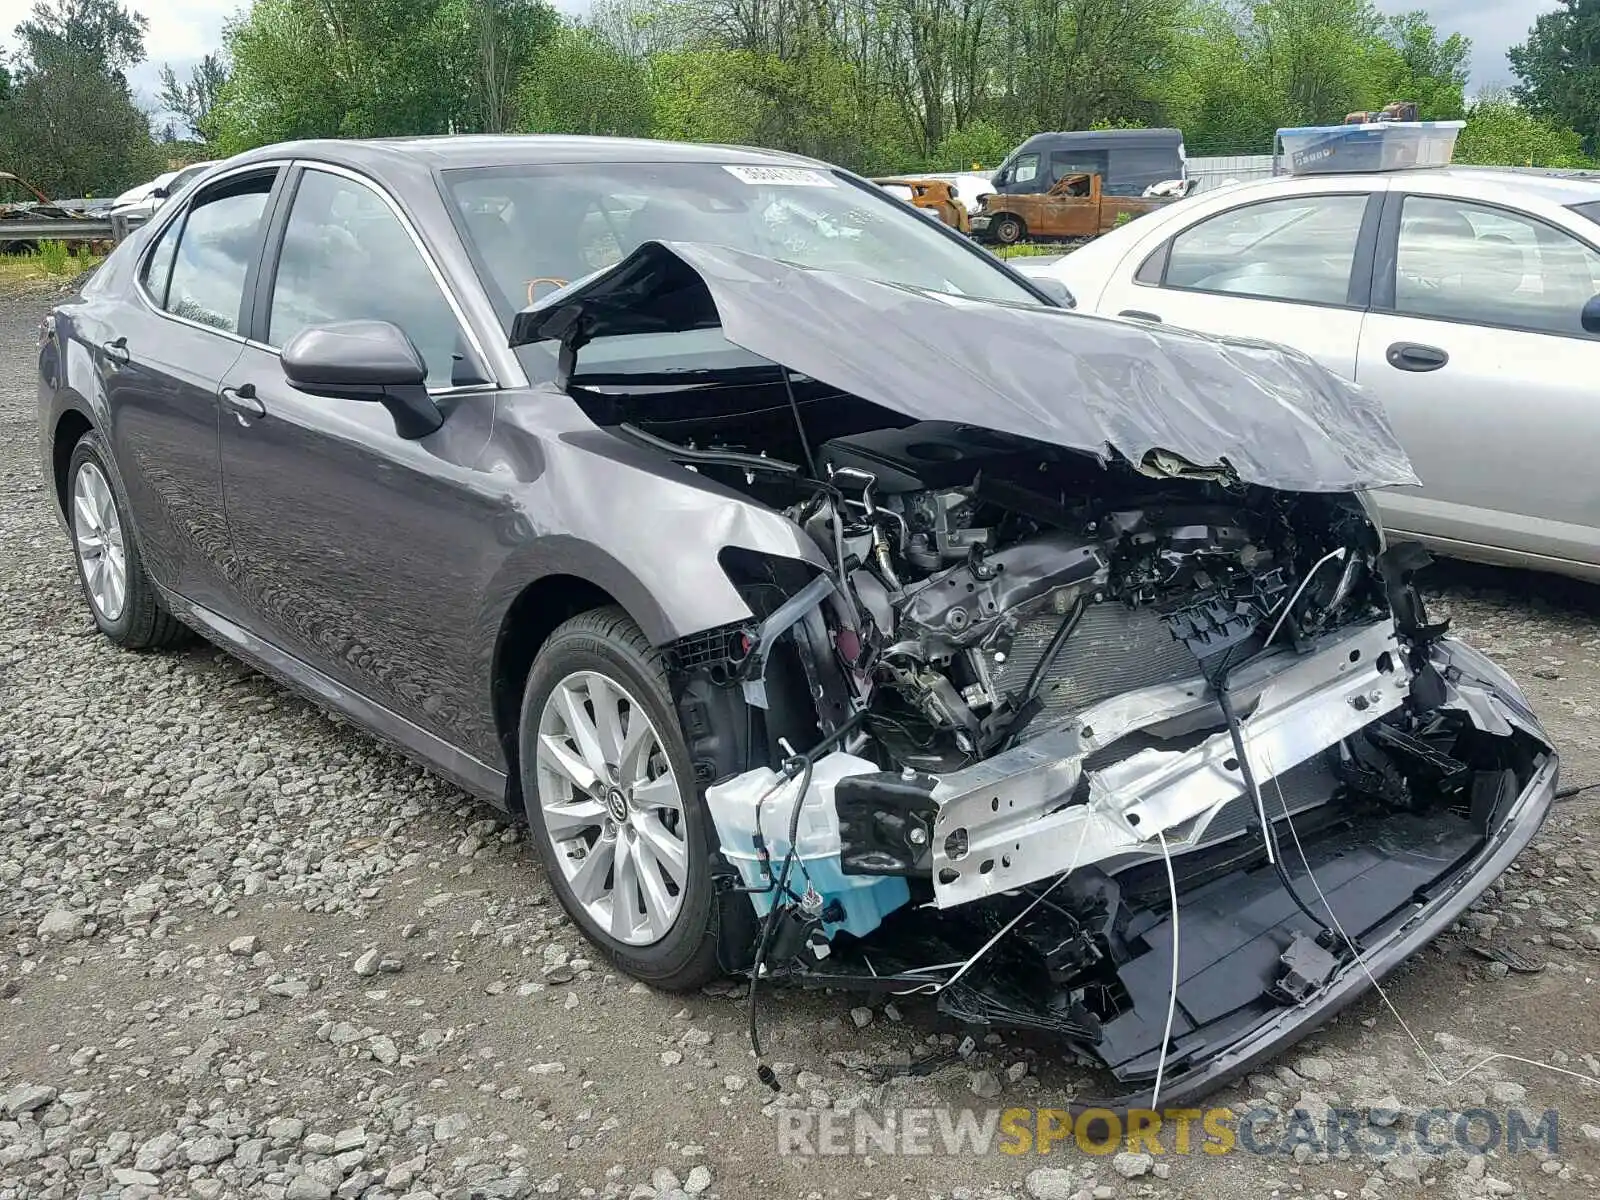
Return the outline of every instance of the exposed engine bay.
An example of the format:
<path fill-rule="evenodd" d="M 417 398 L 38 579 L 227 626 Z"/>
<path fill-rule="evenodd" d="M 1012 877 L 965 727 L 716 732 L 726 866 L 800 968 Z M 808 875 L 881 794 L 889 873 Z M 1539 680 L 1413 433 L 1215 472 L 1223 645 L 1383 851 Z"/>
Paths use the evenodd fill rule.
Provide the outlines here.
<path fill-rule="evenodd" d="M 1318 367 L 1274 349 L 1009 307 L 975 308 L 702 246 L 648 246 L 590 285 L 518 315 L 512 343 L 561 339 L 564 387 L 597 425 L 803 530 L 804 560 L 728 542 L 717 561 L 750 614 L 665 646 L 682 726 L 719 842 L 725 966 L 762 981 L 928 996 L 958 1023 L 1047 1032 L 1108 1073 L 1129 1102 L 1202 1095 L 1313 1028 L 1454 920 L 1534 835 L 1554 794 L 1558 758 L 1519 689 L 1499 668 L 1429 620 L 1413 579 L 1429 557 L 1415 544 L 1387 546 L 1359 488 L 1416 480 L 1377 406 Z M 590 337 L 715 324 L 763 363 L 584 376 L 575 356 Z"/>
<path fill-rule="evenodd" d="M 962 1023 L 1042 1030 L 1063 1037 L 1127 1085 L 1147 1083 L 1157 1069 L 1173 960 L 1167 858 L 1183 915 L 1183 969 L 1166 1072 L 1278 1010 L 1303 1005 L 1327 988 L 1368 937 L 1468 857 L 1549 756 L 1532 722 L 1465 686 L 1409 582 L 1426 557 L 1416 546 L 1385 548 L 1360 499 L 1348 494 L 1284 493 L 1181 472 L 1166 478 L 958 424 L 922 422 L 829 439 L 816 448 L 819 487 L 796 472 L 786 513 L 815 539 L 834 570 L 784 579 L 752 557 L 725 551 L 730 575 L 744 579 L 757 620 L 725 633 L 717 677 L 784 734 L 765 765 L 713 782 L 706 793 L 727 858 L 769 930 L 759 970 L 790 982 L 928 994 Z M 804 885 L 779 884 L 780 866 L 792 847 Z M 825 747 L 801 760 L 783 748 Z"/>

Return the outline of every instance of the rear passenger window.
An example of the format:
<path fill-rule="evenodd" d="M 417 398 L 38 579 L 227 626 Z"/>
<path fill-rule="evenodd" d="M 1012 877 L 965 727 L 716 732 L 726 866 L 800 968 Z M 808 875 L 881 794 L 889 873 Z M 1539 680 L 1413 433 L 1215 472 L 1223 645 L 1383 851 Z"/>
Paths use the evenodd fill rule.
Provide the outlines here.
<path fill-rule="evenodd" d="M 1247 205 L 1216 215 L 1177 235 L 1171 245 L 1164 282 L 1165 286 L 1265 298 L 1335 305 L 1346 304 L 1359 235 L 1369 198 L 1364 193 L 1294 197 Z"/>
<path fill-rule="evenodd" d="M 143 286 L 156 305 L 164 307 L 178 239 L 183 223 L 181 218 L 174 221 L 164 229 L 147 255 L 140 277 Z"/>
<path fill-rule="evenodd" d="M 174 315 L 230 333 L 237 333 L 245 283 L 259 249 L 262 220 L 274 177 L 269 175 L 229 181 L 199 196 L 183 218 L 169 229 L 182 225 L 162 306 Z M 157 265 L 154 253 L 149 265 Z"/>

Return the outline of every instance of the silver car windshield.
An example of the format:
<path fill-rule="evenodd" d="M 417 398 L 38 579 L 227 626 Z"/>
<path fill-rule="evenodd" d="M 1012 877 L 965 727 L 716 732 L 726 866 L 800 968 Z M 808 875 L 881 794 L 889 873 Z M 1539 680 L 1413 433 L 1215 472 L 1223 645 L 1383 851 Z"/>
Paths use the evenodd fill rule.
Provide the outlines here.
<path fill-rule="evenodd" d="M 927 217 L 890 196 L 823 167 L 697 163 L 596 163 L 453 170 L 442 173 L 465 235 L 496 300 L 514 312 L 554 288 L 616 263 L 647 240 L 711 243 L 811 267 L 962 296 L 1037 304 L 1039 298 L 980 251 L 948 236 Z"/>

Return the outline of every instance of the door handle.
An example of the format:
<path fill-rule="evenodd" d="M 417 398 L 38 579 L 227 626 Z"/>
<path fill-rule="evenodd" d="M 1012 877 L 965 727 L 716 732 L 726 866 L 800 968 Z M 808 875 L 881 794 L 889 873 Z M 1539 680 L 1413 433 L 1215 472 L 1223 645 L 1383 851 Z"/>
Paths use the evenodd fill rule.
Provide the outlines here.
<path fill-rule="evenodd" d="M 1386 361 L 1396 369 L 1412 372 L 1428 372 L 1444 367 L 1450 359 L 1448 353 L 1440 348 L 1416 343 L 1398 342 L 1389 346 L 1386 352 Z"/>
<path fill-rule="evenodd" d="M 1137 319 L 1157 323 L 1163 323 L 1159 315 L 1144 310 L 1128 309 L 1117 313 L 1117 317 Z"/>
<path fill-rule="evenodd" d="M 128 365 L 131 357 L 126 347 L 127 340 L 125 336 L 120 336 L 113 340 L 102 343 L 101 347 L 103 352 L 108 360 L 118 366 Z"/>
<path fill-rule="evenodd" d="M 247 382 L 235 387 L 223 387 L 219 394 L 222 401 L 235 415 L 241 424 L 247 424 L 251 421 L 267 416 L 267 408 L 258 398 L 253 384 Z"/>

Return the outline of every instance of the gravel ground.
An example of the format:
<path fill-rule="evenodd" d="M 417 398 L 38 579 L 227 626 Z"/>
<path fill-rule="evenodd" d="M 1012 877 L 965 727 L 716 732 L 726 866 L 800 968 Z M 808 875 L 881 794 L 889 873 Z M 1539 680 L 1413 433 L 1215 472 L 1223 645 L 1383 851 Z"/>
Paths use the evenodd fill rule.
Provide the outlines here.
<path fill-rule="evenodd" d="M 338 1198 L 582 1196 L 987 1197 L 1524 1195 L 1593 1196 L 1600 1164 L 1599 1090 L 1573 1076 L 1501 1059 L 1460 1081 L 1433 1079 L 1406 1033 L 1373 996 L 1275 1065 L 1218 1097 L 1235 1108 L 1354 1106 L 1403 1130 L 1427 1107 L 1560 1110 L 1557 1152 L 1350 1157 L 1303 1148 L 1292 1156 L 977 1156 L 779 1157 L 775 1148 L 780 1110 L 1057 1105 L 1089 1083 L 1045 1043 L 981 1043 L 968 1058 L 927 1077 L 884 1076 L 956 1038 L 919 1004 L 862 1008 L 848 995 L 770 995 L 763 1029 L 785 1089 L 775 1098 L 755 1081 L 736 986 L 685 998 L 654 993 L 603 967 L 556 906 L 519 828 L 207 645 L 170 655 L 128 655 L 95 636 L 36 467 L 32 335 L 49 293 L 0 295 L 0 1199 L 65 1196 Z M 1496 1050 L 1600 1077 L 1598 790 L 1559 807 L 1538 840 L 1468 921 L 1397 975 L 1389 991 L 1411 1029 L 1451 1077 Z M 1453 568 L 1436 579 L 1437 606 L 1521 677 L 1564 752 L 1568 782 L 1600 781 L 1598 592 L 1537 577 Z M 1510 975 L 1466 952 L 1468 937 L 1491 931 L 1549 962 L 1541 975 Z"/>

